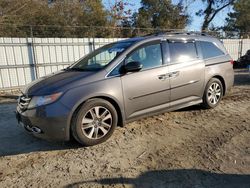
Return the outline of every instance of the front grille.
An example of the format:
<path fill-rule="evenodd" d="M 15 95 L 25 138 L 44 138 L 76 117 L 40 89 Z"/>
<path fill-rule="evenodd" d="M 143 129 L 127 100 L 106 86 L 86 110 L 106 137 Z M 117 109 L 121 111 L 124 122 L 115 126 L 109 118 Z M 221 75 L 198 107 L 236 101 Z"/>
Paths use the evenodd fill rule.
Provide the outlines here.
<path fill-rule="evenodd" d="M 29 103 L 31 99 L 31 98 L 25 95 L 23 95 L 19 97 L 18 101 L 18 105 L 21 110 L 26 110 L 28 107 Z"/>

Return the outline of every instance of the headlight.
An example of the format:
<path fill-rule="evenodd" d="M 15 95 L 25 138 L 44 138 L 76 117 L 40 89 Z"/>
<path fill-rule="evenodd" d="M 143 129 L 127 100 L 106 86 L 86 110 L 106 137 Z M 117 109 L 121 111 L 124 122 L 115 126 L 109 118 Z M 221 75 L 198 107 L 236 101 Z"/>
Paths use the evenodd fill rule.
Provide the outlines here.
<path fill-rule="evenodd" d="M 62 92 L 58 93 L 56 93 L 51 95 L 41 96 L 36 96 L 32 97 L 32 98 L 29 104 L 28 108 L 32 108 L 40 106 L 49 104 L 55 102 L 62 94 Z"/>

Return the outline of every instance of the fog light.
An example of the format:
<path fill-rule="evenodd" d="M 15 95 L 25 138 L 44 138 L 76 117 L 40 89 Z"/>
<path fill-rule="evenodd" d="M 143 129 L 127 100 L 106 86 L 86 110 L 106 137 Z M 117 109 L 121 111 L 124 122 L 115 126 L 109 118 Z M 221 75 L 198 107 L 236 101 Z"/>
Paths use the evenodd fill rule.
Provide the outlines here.
<path fill-rule="evenodd" d="M 32 127 L 32 132 L 38 134 L 42 133 L 41 129 L 37 127 Z"/>

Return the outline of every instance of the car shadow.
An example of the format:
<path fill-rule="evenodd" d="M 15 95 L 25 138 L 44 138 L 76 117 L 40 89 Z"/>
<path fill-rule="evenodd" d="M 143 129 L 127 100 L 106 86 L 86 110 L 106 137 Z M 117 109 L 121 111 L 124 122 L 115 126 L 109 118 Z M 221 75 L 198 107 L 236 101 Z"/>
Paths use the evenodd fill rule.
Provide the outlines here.
<path fill-rule="evenodd" d="M 78 143 L 72 140 L 73 141 L 67 142 L 53 142 L 40 139 L 36 138 L 32 135 L 27 132 L 20 126 L 18 124 L 15 118 L 14 112 L 16 107 L 16 103 L 10 103 L 6 104 L 0 104 L 0 156 L 5 156 L 12 155 L 21 154 L 39 151 L 45 151 L 58 150 L 71 149 L 81 147 Z"/>
<path fill-rule="evenodd" d="M 85 180 L 71 184 L 67 185 L 66 188 L 83 187 L 87 184 L 89 187 L 92 184 L 98 184 L 104 186 L 110 185 L 120 187 L 125 187 L 125 185 L 129 185 L 135 188 L 164 187 L 180 187 L 184 188 L 195 187 L 203 187 L 224 188 L 222 187 L 231 188 L 239 188 L 237 187 L 246 188 L 250 188 L 250 175 L 230 174 L 222 174 L 209 172 L 201 170 L 193 169 L 179 169 L 177 170 L 162 170 L 150 171 L 143 173 L 137 177 L 133 178 L 126 178 L 122 177 L 114 178 L 101 179 L 89 180 Z"/>
<path fill-rule="evenodd" d="M 191 111 L 198 111 L 207 110 L 205 108 L 198 104 L 198 105 L 189 106 L 187 107 L 176 110 L 176 112 L 180 112 Z"/>

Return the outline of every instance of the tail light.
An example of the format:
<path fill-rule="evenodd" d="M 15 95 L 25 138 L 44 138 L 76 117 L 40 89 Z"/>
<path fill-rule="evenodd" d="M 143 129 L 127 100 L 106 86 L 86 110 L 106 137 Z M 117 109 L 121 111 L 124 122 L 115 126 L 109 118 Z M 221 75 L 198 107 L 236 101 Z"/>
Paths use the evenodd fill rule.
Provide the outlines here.
<path fill-rule="evenodd" d="M 233 66 L 234 63 L 234 60 L 230 60 L 230 62 Z"/>

